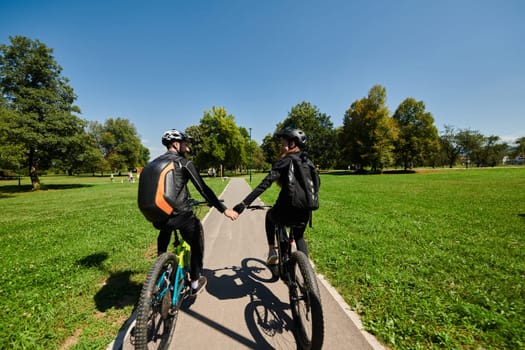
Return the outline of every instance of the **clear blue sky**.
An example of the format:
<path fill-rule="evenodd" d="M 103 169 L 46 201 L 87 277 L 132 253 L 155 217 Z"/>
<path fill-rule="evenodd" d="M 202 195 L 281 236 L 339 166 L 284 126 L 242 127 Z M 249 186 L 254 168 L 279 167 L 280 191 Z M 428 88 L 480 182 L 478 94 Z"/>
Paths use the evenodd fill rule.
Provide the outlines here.
<path fill-rule="evenodd" d="M 378 83 L 386 88 L 388 106 L 391 114 L 407 96 L 423 101 L 441 132 L 445 124 L 461 129 L 469 128 L 487 135 L 496 135 L 510 141 L 525 136 L 525 0 L 400 0 L 324 1 L 252 0 L 170 0 L 132 1 L 12 0 L 0 2 L 0 43 L 9 44 L 8 36 L 21 35 L 40 40 L 54 51 L 54 55 L 78 97 L 76 104 L 81 108 L 83 119 L 103 121 L 111 117 L 126 117 L 136 126 L 144 145 L 150 148 L 153 157 L 161 153 L 160 137 L 164 130 L 171 128 L 183 129 L 199 123 L 204 111 L 220 105 L 235 117 L 237 125 L 252 129 L 252 137 L 259 142 L 283 120 L 294 105 L 307 100 L 329 116 L 336 127 L 342 125 L 344 113 L 355 100 L 365 97 L 372 86 Z"/>

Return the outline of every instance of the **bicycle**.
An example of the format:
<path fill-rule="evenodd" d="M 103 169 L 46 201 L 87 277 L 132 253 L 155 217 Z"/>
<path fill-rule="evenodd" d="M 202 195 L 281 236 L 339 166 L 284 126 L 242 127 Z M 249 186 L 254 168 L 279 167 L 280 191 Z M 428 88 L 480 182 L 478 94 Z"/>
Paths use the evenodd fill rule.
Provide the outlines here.
<path fill-rule="evenodd" d="M 277 224 L 275 227 L 275 233 L 277 245 L 278 259 L 278 264 L 269 266 L 273 276 L 277 279 L 280 278 L 287 286 L 289 290 L 290 305 L 293 319 L 295 324 L 296 338 L 300 349 L 307 350 L 314 350 L 321 349 L 324 337 L 324 320 L 319 288 L 314 270 L 307 256 L 303 252 L 296 250 L 292 252 L 292 245 L 293 239 L 288 232 L 286 226 Z M 263 210 L 273 207 L 266 205 L 251 205 L 246 208 L 253 210 Z"/>
<path fill-rule="evenodd" d="M 135 349 L 167 349 L 173 336 L 178 314 L 184 300 L 189 296 L 190 288 L 190 280 L 189 276 L 191 248 L 189 244 L 183 240 L 179 233 L 175 231 L 174 253 L 166 252 L 157 257 L 155 262 L 149 271 L 142 289 L 137 308 L 137 315 L 135 327 L 133 332 Z M 190 205 L 194 207 L 208 203 L 194 200 L 190 200 Z"/>

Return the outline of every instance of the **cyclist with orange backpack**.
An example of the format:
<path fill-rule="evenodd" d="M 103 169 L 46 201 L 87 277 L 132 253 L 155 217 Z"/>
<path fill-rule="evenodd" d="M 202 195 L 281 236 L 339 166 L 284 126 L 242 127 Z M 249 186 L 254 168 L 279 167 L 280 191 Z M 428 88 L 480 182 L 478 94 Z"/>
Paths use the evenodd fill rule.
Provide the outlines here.
<path fill-rule="evenodd" d="M 177 129 L 172 129 L 165 132 L 162 138 L 162 144 L 167 147 L 167 152 L 150 162 L 143 170 L 140 177 L 138 202 L 141 210 L 148 220 L 152 222 L 155 227 L 160 230 L 157 241 L 157 249 L 158 255 L 166 252 L 173 232 L 178 229 L 183 238 L 191 247 L 190 271 L 191 287 L 191 295 L 195 295 L 202 291 L 207 282 L 206 277 L 200 275 L 203 265 L 204 243 L 203 230 L 201 222 L 193 213 L 187 184 L 190 180 L 195 187 L 208 203 L 232 220 L 236 220 L 238 216 L 236 212 L 226 207 L 206 184 L 192 162 L 185 157 L 190 151 L 189 144 L 192 138 Z"/>

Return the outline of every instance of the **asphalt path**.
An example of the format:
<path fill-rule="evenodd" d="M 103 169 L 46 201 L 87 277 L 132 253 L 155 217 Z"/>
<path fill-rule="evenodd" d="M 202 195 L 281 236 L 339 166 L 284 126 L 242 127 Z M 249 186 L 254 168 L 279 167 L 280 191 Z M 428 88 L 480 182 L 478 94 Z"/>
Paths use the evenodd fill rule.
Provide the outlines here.
<path fill-rule="evenodd" d="M 246 210 L 234 223 L 213 208 L 203 221 L 205 236 L 204 274 L 208 280 L 206 290 L 195 299 L 193 303 L 184 305 L 179 315 L 170 349 L 298 349 L 293 334 L 293 322 L 290 310 L 287 286 L 280 280 L 272 282 L 271 275 L 265 264 L 267 245 L 264 230 L 264 220 L 265 212 L 260 210 L 254 211 Z M 357 315 L 351 311 L 340 295 L 329 284 L 323 277 L 318 275 L 324 318 L 325 331 L 323 349 L 385 349 L 372 335 L 364 331 Z M 227 206 L 232 207 L 246 196 L 252 190 L 244 179 L 232 178 L 221 196 Z M 133 349 L 129 335 L 134 323 L 134 313 L 107 349 Z"/>

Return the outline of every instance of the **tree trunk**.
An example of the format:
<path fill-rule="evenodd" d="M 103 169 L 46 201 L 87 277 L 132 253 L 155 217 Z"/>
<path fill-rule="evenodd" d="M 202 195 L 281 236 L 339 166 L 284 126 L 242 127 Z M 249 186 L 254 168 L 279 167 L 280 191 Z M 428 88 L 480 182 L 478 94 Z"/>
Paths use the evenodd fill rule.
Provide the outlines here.
<path fill-rule="evenodd" d="M 40 183 L 38 175 L 35 167 L 33 165 L 30 170 L 30 176 L 32 185 L 32 189 L 35 191 L 40 189 Z"/>
<path fill-rule="evenodd" d="M 32 185 L 32 189 L 35 191 L 40 189 L 40 183 L 39 178 L 37 172 L 37 168 L 35 162 L 35 151 L 32 147 L 29 152 L 28 162 L 29 164 L 29 169 L 30 177 Z"/>

